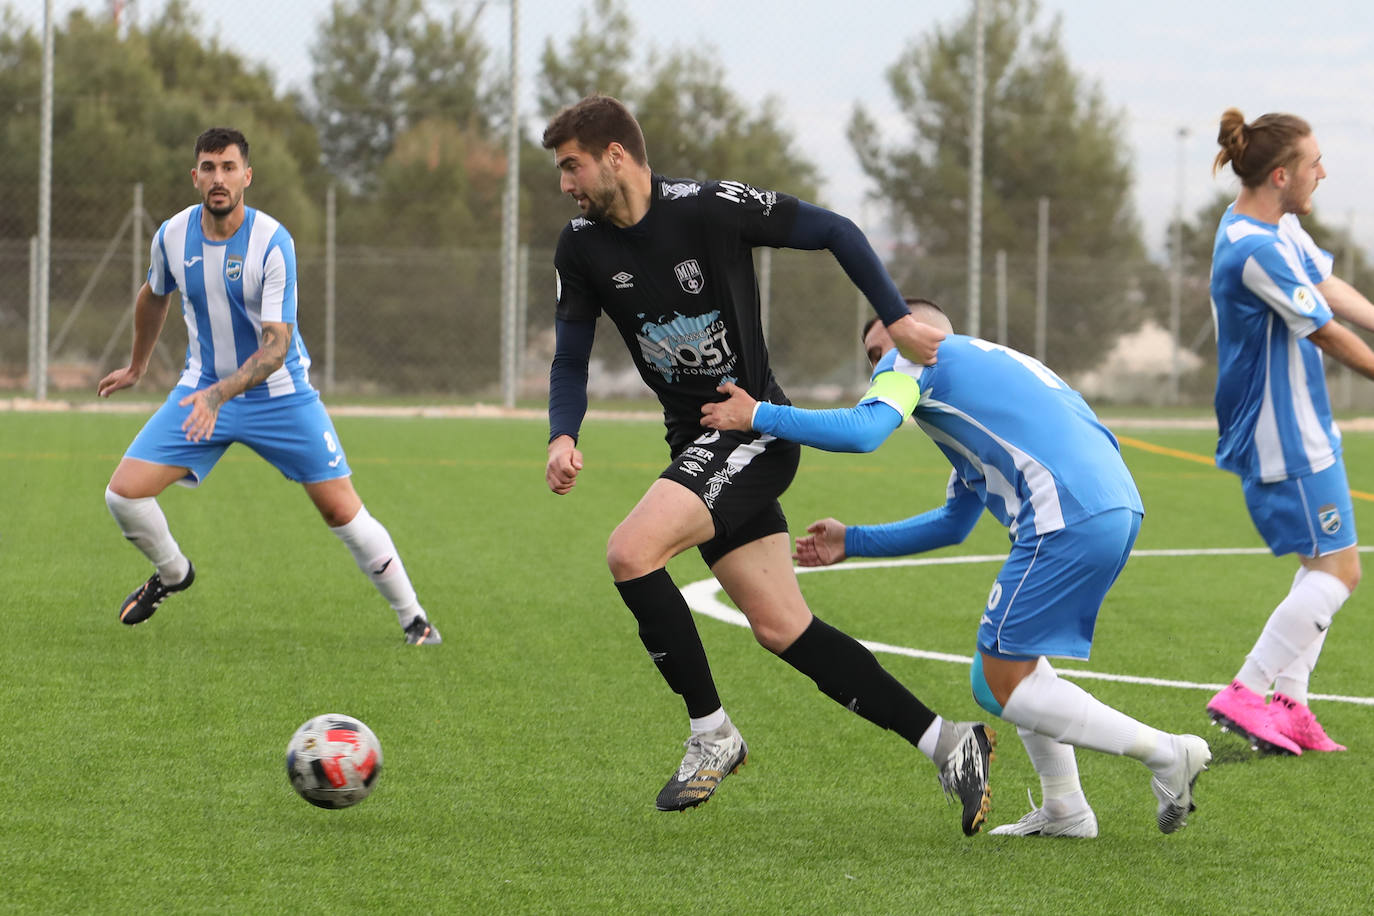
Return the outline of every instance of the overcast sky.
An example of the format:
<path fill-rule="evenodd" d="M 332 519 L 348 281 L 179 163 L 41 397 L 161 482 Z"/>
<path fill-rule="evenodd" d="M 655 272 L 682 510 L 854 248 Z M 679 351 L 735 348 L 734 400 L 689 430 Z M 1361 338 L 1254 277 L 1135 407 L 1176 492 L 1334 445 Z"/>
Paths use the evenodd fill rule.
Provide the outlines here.
<path fill-rule="evenodd" d="M 1362 247 L 1374 253 L 1374 103 L 1374 4 L 1366 0 L 1248 0 L 1244 3 L 1189 0 L 1155 0 L 1145 3 L 1110 0 L 1042 0 L 1041 22 L 1060 15 L 1065 46 L 1075 72 L 1099 84 L 1110 106 L 1121 111 L 1135 175 L 1137 207 L 1151 251 L 1163 251 L 1166 224 L 1180 201 L 1189 215 L 1218 189 L 1234 187 L 1228 172 L 1214 181 L 1209 174 L 1220 113 L 1234 104 L 1251 119 L 1266 111 L 1292 111 L 1312 122 L 1329 175 L 1315 197 L 1318 214 L 1331 225 L 1351 224 Z M 883 73 L 912 42 L 938 25 L 946 28 L 973 7 L 970 0 L 633 0 L 628 4 L 640 41 L 658 48 L 707 45 L 717 51 L 731 89 L 752 105 L 766 95 L 776 96 L 800 150 L 823 171 L 823 201 L 863 223 L 877 218 L 861 207 L 868 185 L 843 133 L 856 99 L 884 124 L 892 140 L 906 139 Z M 330 0 L 189 0 L 204 22 L 223 43 L 269 66 L 284 84 L 304 86 L 309 72 L 309 45 L 330 7 Z M 519 60 L 525 95 L 530 96 L 544 42 L 573 32 L 585 3 L 566 0 L 519 0 Z M 479 21 L 488 41 L 504 60 L 510 19 L 509 0 L 486 3 Z M 72 7 L 108 10 L 109 0 L 52 0 L 60 21 Z M 144 24 L 163 9 L 163 0 L 133 0 L 134 13 Z M 477 0 L 427 0 L 436 11 L 476 8 Z M 43 0 L 17 0 L 21 15 L 41 18 Z"/>

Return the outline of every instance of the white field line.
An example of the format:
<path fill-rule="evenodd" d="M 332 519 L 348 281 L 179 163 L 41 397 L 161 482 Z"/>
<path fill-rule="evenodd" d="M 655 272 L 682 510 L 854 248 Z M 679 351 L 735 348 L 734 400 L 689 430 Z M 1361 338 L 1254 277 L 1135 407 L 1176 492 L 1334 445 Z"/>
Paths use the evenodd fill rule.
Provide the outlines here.
<path fill-rule="evenodd" d="M 879 568 L 990 563 L 1002 563 L 1006 558 L 1005 554 L 928 558 L 906 558 L 886 560 L 850 561 L 831 567 L 797 567 L 797 574 L 867 570 Z M 681 590 L 688 604 L 696 612 L 728 624 L 748 628 L 748 622 L 742 613 L 720 600 L 721 587 L 714 577 L 686 584 Z M 1067 677 L 1099 680 L 1180 689 L 1193 689 L 1215 692 L 1228 685 L 1118 674 L 1060 667 L 1057 663 L 1054 670 Z M 972 664 L 971 656 L 936 652 L 866 640 L 860 640 L 870 651 L 965 665 Z M 1132 552 L 1132 558 L 1243 555 L 1270 555 L 1266 548 L 1188 549 L 1141 550 Z M 1312 693 L 1310 699 L 1374 706 L 1374 698 Z M 1362 553 L 1374 551 L 1374 547 L 1360 547 Z"/>

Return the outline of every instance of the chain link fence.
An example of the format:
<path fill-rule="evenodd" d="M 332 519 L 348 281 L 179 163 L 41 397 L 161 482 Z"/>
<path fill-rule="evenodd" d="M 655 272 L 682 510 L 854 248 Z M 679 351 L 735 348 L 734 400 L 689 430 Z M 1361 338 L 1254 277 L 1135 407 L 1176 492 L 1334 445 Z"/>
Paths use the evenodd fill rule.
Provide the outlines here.
<path fill-rule="evenodd" d="M 502 258 L 498 233 L 473 231 L 483 244 L 425 243 L 392 231 L 391 215 L 348 209 L 356 199 L 340 193 L 338 224 L 371 225 L 330 250 L 326 241 L 326 187 L 305 181 L 284 192 L 272 183 L 289 169 L 285 153 L 269 144 L 254 148 L 255 180 L 247 201 L 286 221 L 298 244 L 300 330 L 313 357 L 312 380 L 332 397 L 500 403 L 510 367 L 502 365 Z M 1168 331 L 1168 277 L 1157 262 L 1099 263 L 1069 256 L 1037 260 L 1037 238 L 1027 237 L 1025 251 L 984 252 L 980 335 L 1041 357 L 1097 401 L 1209 405 L 1214 368 L 1205 264 L 1191 263 L 1182 277 L 1177 349 Z M 138 102 L 114 72 L 104 85 L 82 86 L 62 109 L 72 121 L 58 125 L 58 146 L 78 146 L 86 155 L 57 157 L 66 168 L 53 176 L 61 207 L 52 213 L 48 331 L 48 387 L 59 396 L 93 392 L 97 379 L 129 358 L 133 298 L 147 271 L 149 240 L 160 222 L 195 199 L 189 184 L 189 152 L 160 161 L 127 162 L 121 137 L 94 127 L 102 110 Z M 863 389 L 868 372 L 858 341 L 861 324 L 871 313 L 828 253 L 768 251 L 757 253 L 775 373 L 794 400 L 843 401 Z M 0 396 L 34 390 L 35 182 L 38 144 L 37 84 L 17 88 L 5 121 L 19 154 L 0 161 Z M 290 91 L 308 95 L 310 30 L 330 14 L 327 0 L 304 0 L 290 11 L 297 26 L 267 26 L 285 13 L 268 0 L 244 0 L 233 21 L 258 25 L 234 31 L 235 51 Z M 553 251 L 545 244 L 522 247 L 517 281 L 515 395 L 521 405 L 543 403 L 553 345 Z M 904 293 L 932 298 L 944 306 L 959 329 L 968 326 L 967 265 L 964 258 L 933 258 L 905 251 L 881 232 L 872 235 Z M 589 392 L 597 400 L 646 399 L 647 395 L 613 327 L 600 324 Z M 437 0 L 423 7 L 478 24 L 499 75 L 508 35 L 507 4 Z M 185 147 L 210 117 L 226 117 L 248 129 L 267 114 L 259 102 L 236 107 L 232 84 L 215 112 L 173 109 L 162 126 Z M 184 361 L 186 338 L 177 303 L 170 314 L 142 389 L 157 390 L 173 383 Z M 67 0 L 56 4 L 57 18 L 69 28 L 72 10 L 83 10 L 97 33 L 103 16 L 136 17 L 144 28 L 170 8 L 165 3 Z M 551 197 L 557 174 L 547 169 L 548 197 L 526 204 L 524 224 L 559 226 L 574 214 L 568 201 Z M 1115 309 L 1133 317 L 1120 344 L 1094 338 L 1074 315 Z M 546 36 L 529 24 L 567 13 L 547 0 L 524 0 L 525 43 L 538 50 Z M 1374 386 L 1349 384 L 1348 378 L 1332 385 L 1340 406 L 1374 405 Z M 219 34 L 223 11 L 196 0 L 187 0 L 204 33 Z M 862 185 L 852 166 L 823 161 L 828 187 Z M 734 9 L 734 31 L 766 34 L 760 14 Z M 920 28 L 912 26 L 882 54 L 895 54 Z M 16 48 L 0 44 L 0 66 L 19 59 Z M 494 184 L 468 190 L 471 199 L 498 194 Z M 886 4 L 899 32 L 904 4 Z M 471 147 L 467 164 L 481 171 L 481 148 Z M 416 197 L 415 208 L 435 205 L 439 196 Z M 526 61 L 525 80 L 538 78 Z"/>
<path fill-rule="evenodd" d="M 347 397 L 500 402 L 502 395 L 500 250 L 341 245 L 331 255 L 322 244 L 298 243 L 299 328 L 312 355 L 312 380 L 327 393 Z M 864 388 L 868 372 L 858 337 L 872 311 L 828 253 L 762 250 L 756 253 L 774 371 L 794 399 L 845 401 Z M 131 210 L 116 234 L 102 240 L 55 235 L 52 247 L 49 384 L 56 393 L 91 392 L 100 377 L 129 358 L 133 298 L 146 273 L 149 243 L 156 226 L 150 213 Z M 1051 365 L 1084 365 L 1084 355 L 1067 353 L 1072 337 L 1056 328 L 1054 299 L 1046 303 L 1046 337 L 1038 341 L 1035 299 L 1009 297 L 1001 290 L 1035 290 L 1038 267 L 1033 257 L 1006 258 L 1004 271 L 988 258 L 980 336 L 1041 356 Z M 522 247 L 520 254 L 515 390 L 521 404 L 544 400 L 554 342 L 552 249 Z M 15 239 L 0 241 L 0 388 L 17 393 L 30 388 L 28 294 L 36 246 Z M 1128 339 L 1150 351 L 1134 357 L 1093 355 L 1090 370 L 1066 374 L 1096 395 L 1116 401 L 1163 403 L 1171 367 L 1168 339 Z M 960 258 L 908 260 L 896 273 L 905 292 L 941 301 L 958 328 L 966 324 L 966 265 Z M 599 323 L 589 393 L 600 401 L 648 398 L 613 325 Z M 1210 397 L 1210 316 L 1193 301 L 1184 316 L 1183 402 L 1201 403 Z M 166 387 L 175 381 L 184 360 L 186 337 L 176 297 L 143 386 Z M 1049 262 L 1049 288 L 1078 286 L 1099 272 L 1097 264 Z M 1136 266 L 1143 278 L 1157 275 L 1158 267 L 1144 260 Z M 332 322 L 325 290 L 335 289 Z M 1188 286 L 1205 289 L 1205 277 L 1193 277 Z"/>

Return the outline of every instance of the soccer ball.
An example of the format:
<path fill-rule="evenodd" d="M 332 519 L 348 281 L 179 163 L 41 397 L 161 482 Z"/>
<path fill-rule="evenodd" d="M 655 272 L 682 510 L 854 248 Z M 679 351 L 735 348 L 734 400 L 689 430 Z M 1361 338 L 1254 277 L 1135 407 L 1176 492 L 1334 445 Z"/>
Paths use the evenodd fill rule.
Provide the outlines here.
<path fill-rule="evenodd" d="M 299 727 L 289 741 L 286 754 L 287 773 L 294 790 L 308 802 L 319 807 L 333 809 L 349 807 L 363 800 L 372 792 L 382 767 L 382 749 L 377 738 L 365 724 L 353 717 L 337 714 L 326 714 L 311 718 Z"/>

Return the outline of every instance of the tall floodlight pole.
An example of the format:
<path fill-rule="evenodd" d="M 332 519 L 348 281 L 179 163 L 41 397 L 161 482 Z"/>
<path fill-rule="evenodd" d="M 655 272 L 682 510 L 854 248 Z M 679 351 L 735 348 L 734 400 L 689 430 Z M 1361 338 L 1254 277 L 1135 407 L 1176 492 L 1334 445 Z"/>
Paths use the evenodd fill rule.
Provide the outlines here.
<path fill-rule="evenodd" d="M 518 29 L 519 7 L 518 0 L 510 0 L 509 49 L 509 104 L 508 171 L 505 191 L 502 248 L 502 312 L 501 381 L 503 406 L 510 408 L 515 407 L 519 350 L 517 312 L 519 304 L 519 284 L 517 280 L 519 263 L 518 226 L 520 137 L 519 122 L 519 58 Z"/>
<path fill-rule="evenodd" d="M 53 47 L 54 41 L 53 0 L 46 0 L 44 14 L 40 116 L 38 234 L 36 306 L 35 363 L 33 370 L 33 392 L 36 399 L 45 401 L 47 392 L 51 241 L 51 213 L 53 90 Z"/>
<path fill-rule="evenodd" d="M 1179 127 L 1178 132 L 1176 188 L 1174 222 L 1172 229 L 1172 268 L 1170 278 L 1170 293 L 1169 328 L 1171 340 L 1171 356 L 1169 390 L 1169 402 L 1176 405 L 1180 399 L 1181 345 L 1180 338 L 1181 326 L 1182 246 L 1183 201 L 1185 178 L 1185 144 L 1188 133 L 1187 127 Z"/>
<path fill-rule="evenodd" d="M 981 253 L 984 95 L 985 89 L 984 41 L 985 37 L 984 0 L 974 0 L 974 70 L 970 141 L 969 217 L 968 240 L 968 313 L 966 334 L 979 337 L 981 302 Z"/>

